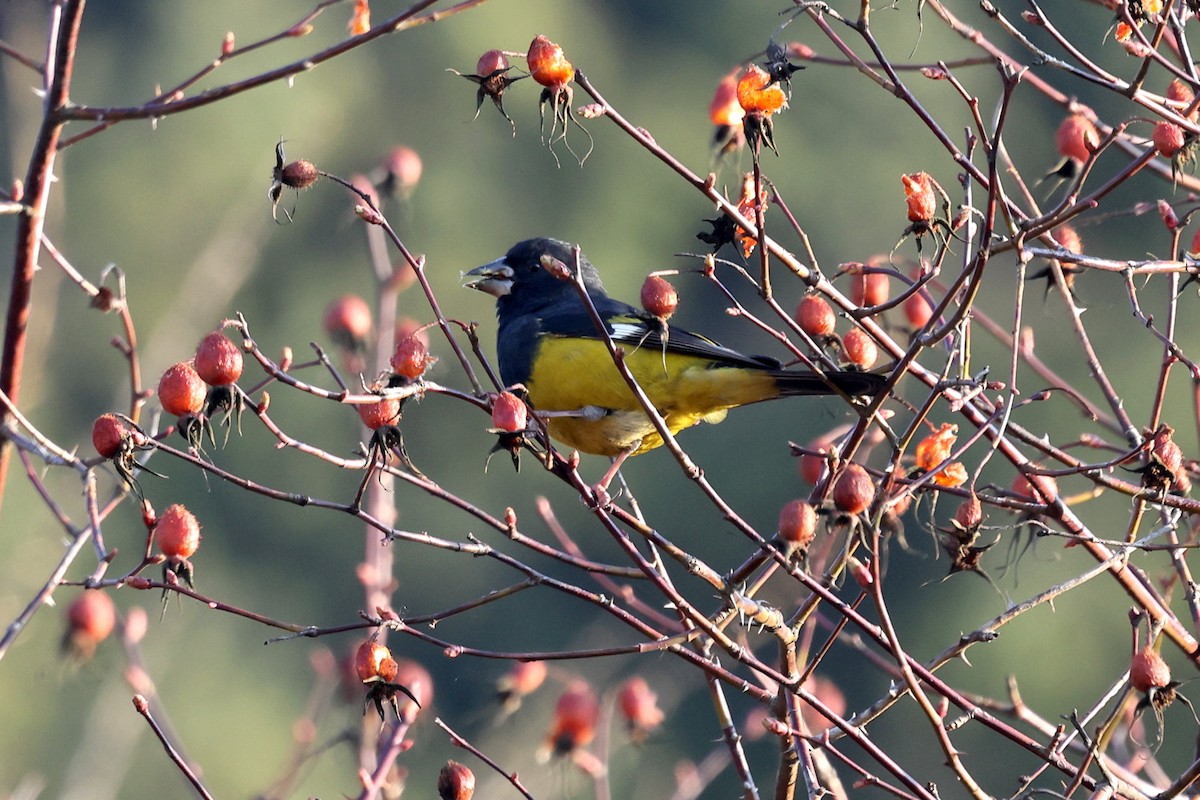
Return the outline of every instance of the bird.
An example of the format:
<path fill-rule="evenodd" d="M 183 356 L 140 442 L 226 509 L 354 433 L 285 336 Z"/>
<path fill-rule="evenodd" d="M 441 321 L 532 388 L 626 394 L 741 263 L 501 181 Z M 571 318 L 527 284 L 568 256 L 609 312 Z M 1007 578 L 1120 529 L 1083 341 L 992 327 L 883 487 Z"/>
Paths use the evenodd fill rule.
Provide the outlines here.
<path fill-rule="evenodd" d="M 496 347 L 500 377 L 507 386 L 524 385 L 531 407 L 545 418 L 551 437 L 579 452 L 613 458 L 612 466 L 593 488 L 598 497 L 607 497 L 606 489 L 625 460 L 663 445 L 663 439 L 620 373 L 574 282 L 554 268 L 556 261 L 573 269 L 577 249 L 565 241 L 543 237 L 519 241 L 501 258 L 466 272 L 465 286 L 495 296 L 498 322 Z M 606 294 L 597 269 L 581 253 L 578 258 L 579 277 L 610 339 L 624 351 L 624 362 L 673 435 L 700 422 L 719 423 L 731 408 L 781 397 L 804 395 L 878 395 L 888 384 L 883 376 L 868 372 L 831 370 L 824 373 L 784 369 L 778 360 L 765 356 L 746 355 L 674 325 Z"/>

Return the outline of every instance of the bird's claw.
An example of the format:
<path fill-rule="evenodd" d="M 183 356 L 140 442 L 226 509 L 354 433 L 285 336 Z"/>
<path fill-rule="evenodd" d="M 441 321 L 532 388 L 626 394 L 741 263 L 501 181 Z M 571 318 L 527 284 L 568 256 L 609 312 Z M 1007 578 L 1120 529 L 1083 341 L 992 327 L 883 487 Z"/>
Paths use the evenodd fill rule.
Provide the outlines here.
<path fill-rule="evenodd" d="M 588 507 L 597 510 L 607 510 L 613 506 L 614 497 L 608 491 L 607 485 L 603 484 L 597 484 L 591 487 L 592 496 L 590 500 L 584 500 Z"/>

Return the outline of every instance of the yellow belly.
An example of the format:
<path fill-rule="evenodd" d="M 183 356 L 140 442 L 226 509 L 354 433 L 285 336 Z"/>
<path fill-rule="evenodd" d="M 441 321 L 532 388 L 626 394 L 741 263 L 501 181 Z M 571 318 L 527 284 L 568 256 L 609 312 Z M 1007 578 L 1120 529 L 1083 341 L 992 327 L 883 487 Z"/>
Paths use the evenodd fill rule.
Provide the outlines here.
<path fill-rule="evenodd" d="M 663 441 L 644 412 L 639 409 L 634 411 L 612 411 L 596 421 L 574 417 L 560 417 L 549 420 L 549 428 L 552 437 L 563 444 L 585 453 L 614 457 L 630 449 L 636 455 L 661 446 Z M 701 421 L 701 417 L 686 421 L 676 416 L 664 418 L 672 434 Z"/>
<path fill-rule="evenodd" d="M 632 449 L 635 455 L 660 446 L 663 441 L 618 371 L 602 341 L 543 338 L 527 387 L 535 409 L 545 412 L 580 412 L 581 416 L 552 416 L 548 419 L 551 436 L 568 446 L 589 454 L 615 456 Z M 768 370 L 714 366 L 707 360 L 647 348 L 627 349 L 625 362 L 673 435 L 702 421 L 719 422 L 729 408 L 780 396 L 773 377 Z"/>

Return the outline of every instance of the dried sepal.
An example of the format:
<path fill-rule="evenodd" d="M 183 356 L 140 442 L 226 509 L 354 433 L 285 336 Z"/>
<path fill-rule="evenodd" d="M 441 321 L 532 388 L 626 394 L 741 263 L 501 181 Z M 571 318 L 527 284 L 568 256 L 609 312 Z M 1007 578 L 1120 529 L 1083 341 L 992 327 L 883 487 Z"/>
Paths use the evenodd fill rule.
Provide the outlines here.
<path fill-rule="evenodd" d="M 919 253 L 925 234 L 933 234 L 939 246 L 947 241 L 951 234 L 949 219 L 949 198 L 938 182 L 924 171 L 901 176 L 905 199 L 907 218 L 910 224 L 905 229 L 894 250 L 910 235 L 915 236 Z M 939 199 L 942 213 L 938 214 Z"/>
<path fill-rule="evenodd" d="M 738 101 L 744 111 L 743 126 L 745 137 L 756 159 L 763 144 L 779 155 L 774 141 L 772 116 L 787 107 L 787 98 L 783 88 L 773 81 L 770 75 L 757 65 L 750 65 L 738 80 L 736 91 Z"/>
<path fill-rule="evenodd" d="M 271 202 L 273 219 L 279 224 L 277 213 L 283 194 L 284 187 L 292 188 L 298 192 L 312 186 L 321 175 L 320 171 L 311 161 L 299 160 L 287 163 L 283 145 L 285 141 L 281 138 L 275 149 L 275 164 L 272 170 L 272 179 L 268 192 L 268 197 Z M 288 222 L 292 222 L 294 218 L 295 204 L 291 211 L 283 210 Z"/>
<path fill-rule="evenodd" d="M 94 422 L 92 432 L 93 444 L 98 454 L 110 461 L 122 482 L 141 501 L 144 497 L 140 486 L 134 476 L 135 470 L 141 470 L 157 476 L 164 477 L 135 460 L 138 453 L 152 448 L 146 435 L 126 418 L 109 412 L 100 416 Z"/>
<path fill-rule="evenodd" d="M 508 75 L 512 68 L 507 55 L 499 50 L 489 50 L 479 57 L 475 74 L 465 74 L 452 69 L 447 70 L 478 85 L 476 111 L 473 120 L 478 119 L 484 99 L 489 97 L 497 109 L 510 124 L 514 138 L 516 134 L 515 122 L 503 108 L 503 94 L 514 82 L 530 76 L 526 75 Z"/>
<path fill-rule="evenodd" d="M 515 470 L 520 472 L 520 453 L 527 443 L 526 436 L 528 425 L 528 410 L 524 400 L 513 391 L 506 390 L 494 396 L 492 403 L 492 428 L 488 431 L 497 435 L 498 440 L 489 452 L 485 464 L 485 471 L 493 455 L 502 450 L 510 453 Z M 523 393 L 523 387 L 513 387 Z"/>
<path fill-rule="evenodd" d="M 411 715 L 403 714 L 399 701 L 399 695 L 404 695 L 420 709 L 422 705 L 412 690 L 403 683 L 399 665 L 385 645 L 372 638 L 361 643 L 355 653 L 353 662 L 357 677 L 368 689 L 363 708 L 364 716 L 370 706 L 374 705 L 382 724 L 385 718 L 383 706 L 385 702 L 390 706 L 398 719 L 411 721 Z"/>
<path fill-rule="evenodd" d="M 539 98 L 540 128 L 544 142 L 554 156 L 553 144 L 562 140 L 581 166 L 590 155 L 594 142 L 590 134 L 579 122 L 572 110 L 573 93 L 570 84 L 576 74 L 574 68 L 566 58 L 561 47 L 540 33 L 532 42 L 526 54 L 527 65 L 531 76 L 544 87 Z M 589 148 L 582 157 L 578 156 L 566 140 L 569 123 L 583 130 L 589 141 Z M 548 134 L 545 125 L 547 105 L 550 111 L 551 124 Z"/>
<path fill-rule="evenodd" d="M 352 505 L 357 508 L 365 493 L 368 483 L 375 474 L 386 466 L 394 455 L 403 466 L 419 477 L 426 478 L 409 458 L 399 424 L 403 417 L 402 411 L 404 398 L 380 394 L 379 399 L 372 403 L 356 404 L 356 409 L 364 425 L 372 431 L 367 444 L 364 466 L 365 474 Z M 371 390 L 378 395 L 382 390 L 378 385 Z"/>

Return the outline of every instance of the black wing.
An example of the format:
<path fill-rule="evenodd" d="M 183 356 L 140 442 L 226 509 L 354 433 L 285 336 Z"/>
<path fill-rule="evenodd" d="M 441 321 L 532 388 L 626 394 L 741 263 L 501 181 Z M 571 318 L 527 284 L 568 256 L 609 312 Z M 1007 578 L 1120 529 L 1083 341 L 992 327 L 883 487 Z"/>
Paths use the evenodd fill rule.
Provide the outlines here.
<path fill-rule="evenodd" d="M 719 365 L 763 369 L 780 369 L 782 365 L 778 360 L 765 356 L 750 356 L 728 348 L 706 337 L 666 323 L 627 304 L 605 297 L 593 297 L 597 310 L 605 321 L 609 336 L 618 344 L 644 347 L 706 359 Z M 538 314 L 539 330 L 544 335 L 599 339 L 595 325 L 591 318 L 581 307 L 576 307 Z"/>

